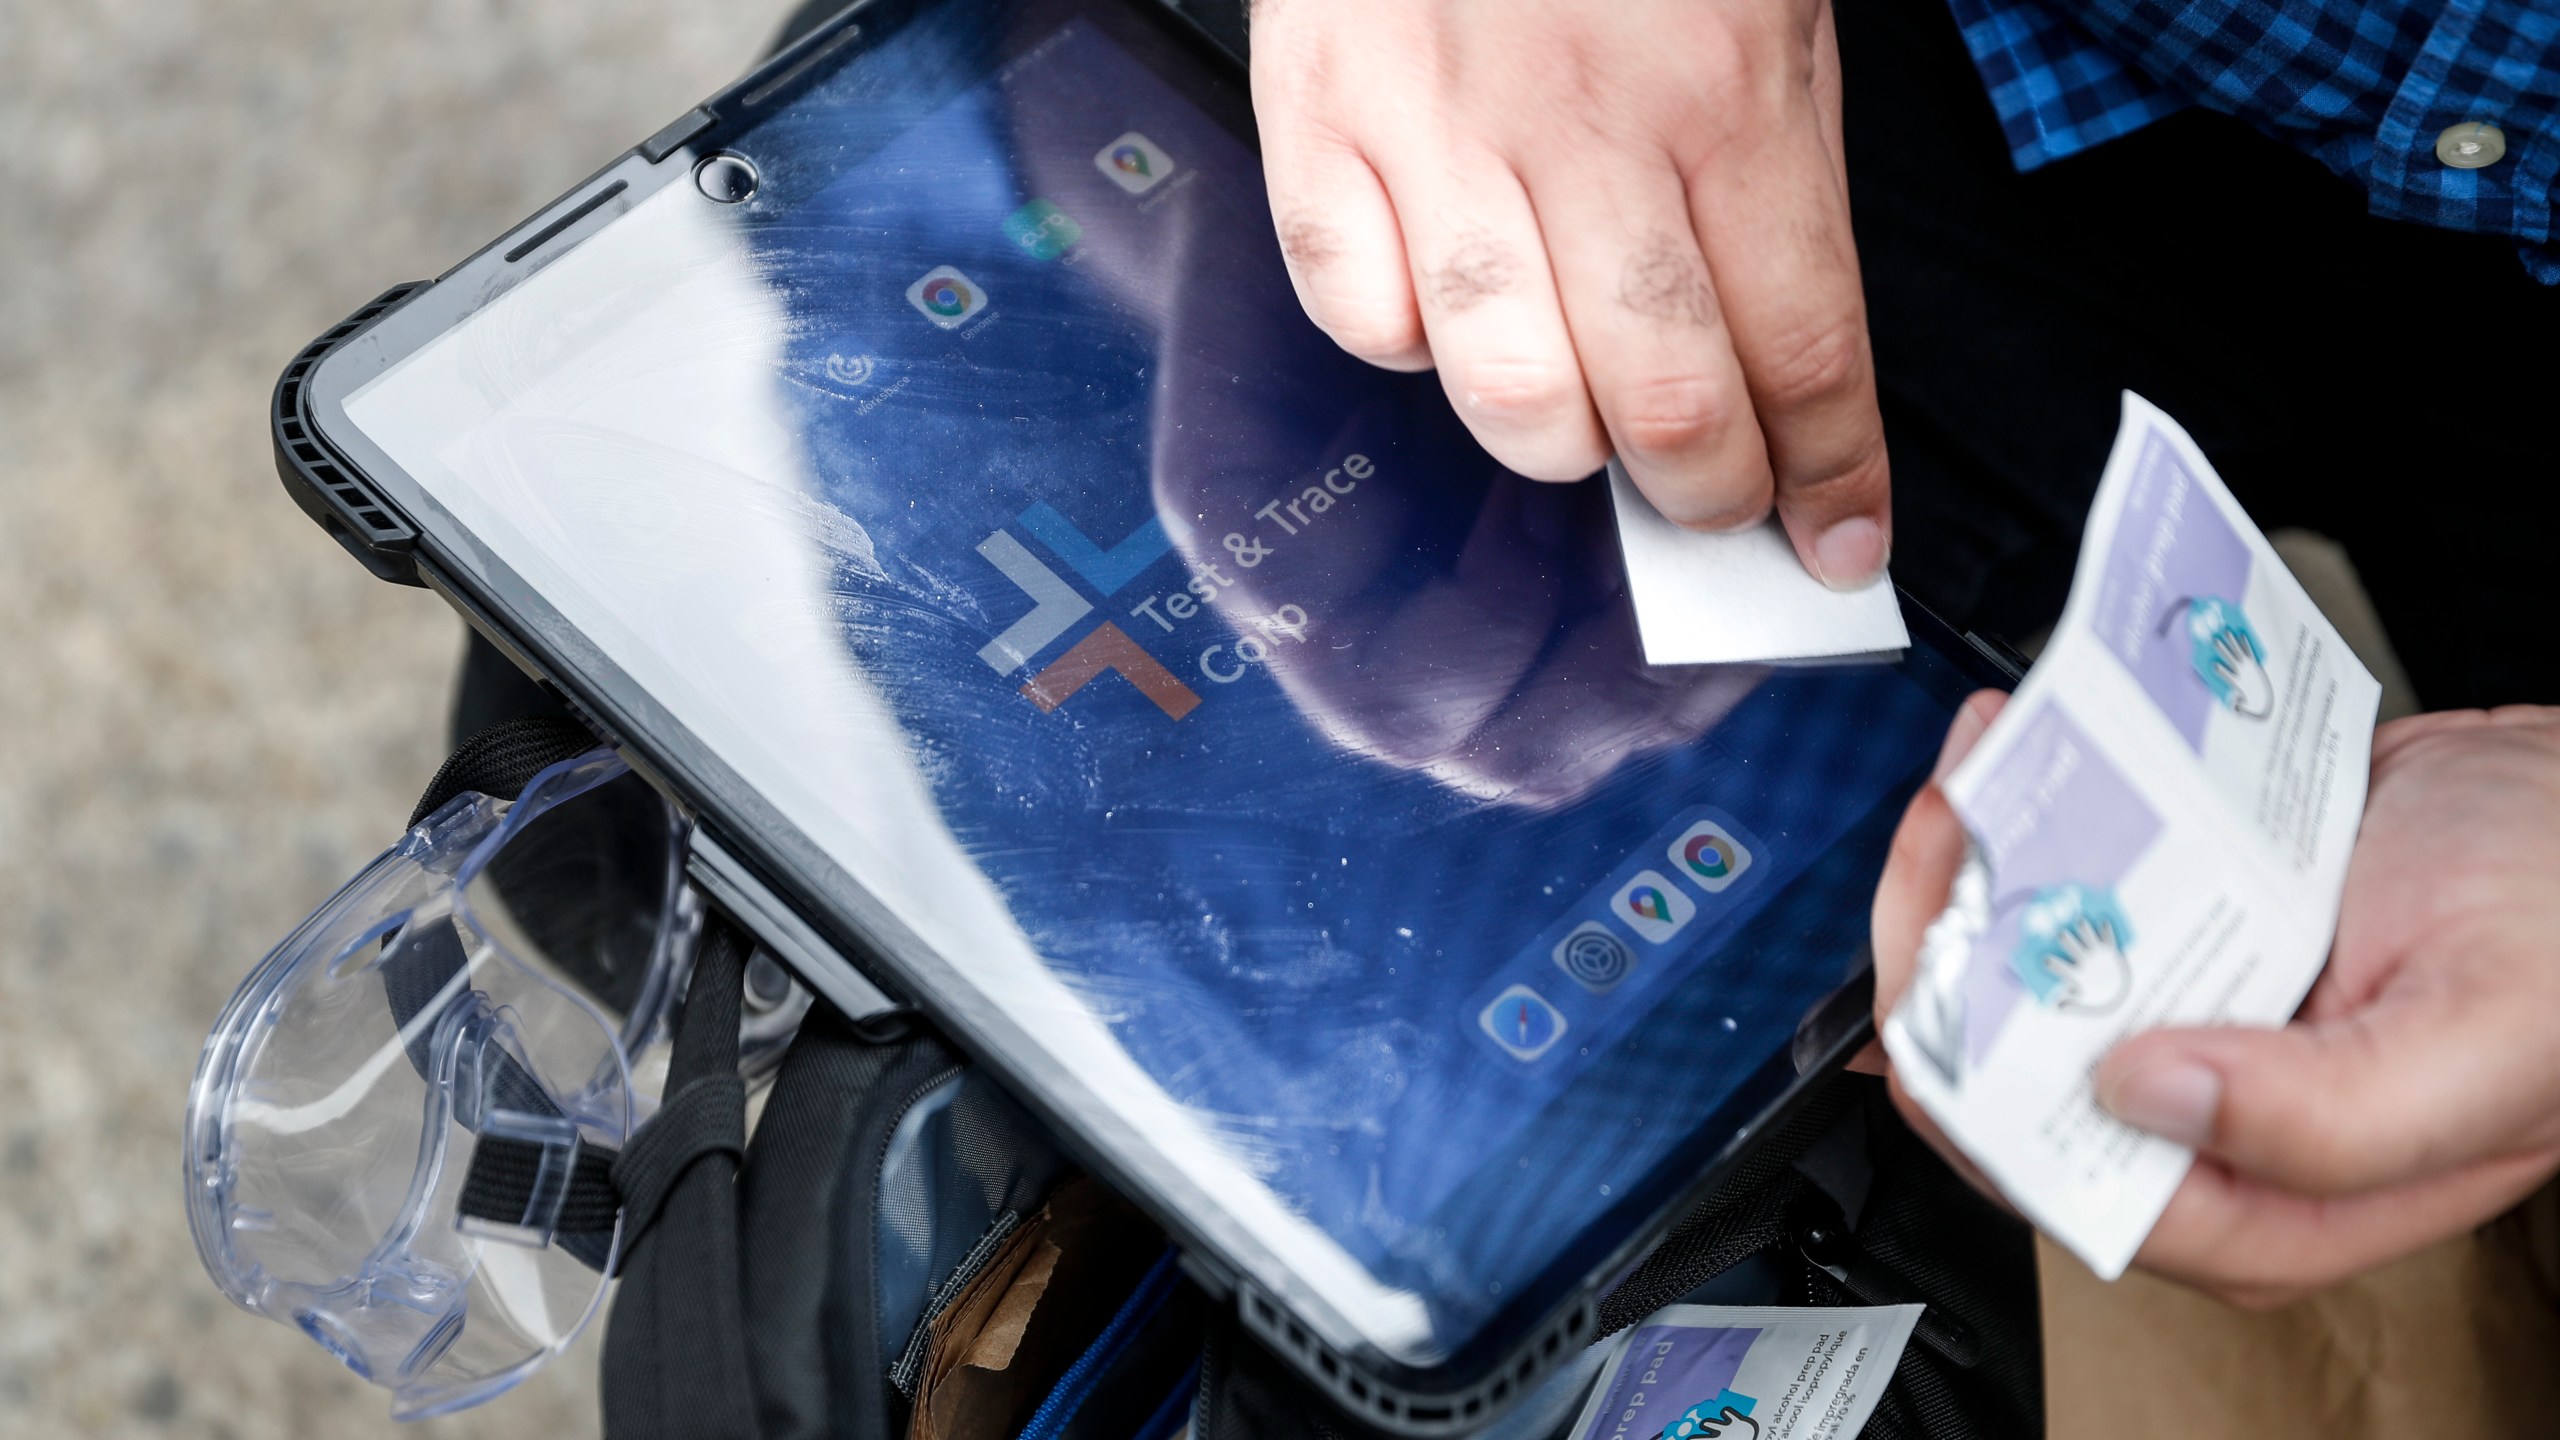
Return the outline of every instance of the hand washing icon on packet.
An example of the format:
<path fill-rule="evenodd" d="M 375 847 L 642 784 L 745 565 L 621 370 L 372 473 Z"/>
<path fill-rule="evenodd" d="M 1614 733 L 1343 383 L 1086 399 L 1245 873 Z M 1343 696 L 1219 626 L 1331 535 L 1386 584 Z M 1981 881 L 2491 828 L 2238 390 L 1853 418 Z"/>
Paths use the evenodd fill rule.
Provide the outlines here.
<path fill-rule="evenodd" d="M 1835 1440 L 1861 1432 L 1891 1378 L 1924 1307 L 1917 1304 L 1866 1308 L 1762 1308 L 1674 1305 L 1635 1324 L 1608 1363 L 1571 1434 L 1574 1440 Z"/>

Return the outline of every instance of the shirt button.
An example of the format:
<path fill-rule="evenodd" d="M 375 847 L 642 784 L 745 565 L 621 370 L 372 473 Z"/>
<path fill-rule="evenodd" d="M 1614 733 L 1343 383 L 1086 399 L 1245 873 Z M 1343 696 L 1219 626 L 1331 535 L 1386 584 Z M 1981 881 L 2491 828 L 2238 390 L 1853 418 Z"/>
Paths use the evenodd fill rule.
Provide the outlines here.
<path fill-rule="evenodd" d="M 2506 140 L 2500 128 L 2484 122 L 2470 121 L 2448 126 L 2437 138 L 2434 151 L 2441 162 L 2450 167 L 2467 170 L 2483 168 L 2497 163 L 2506 153 Z"/>

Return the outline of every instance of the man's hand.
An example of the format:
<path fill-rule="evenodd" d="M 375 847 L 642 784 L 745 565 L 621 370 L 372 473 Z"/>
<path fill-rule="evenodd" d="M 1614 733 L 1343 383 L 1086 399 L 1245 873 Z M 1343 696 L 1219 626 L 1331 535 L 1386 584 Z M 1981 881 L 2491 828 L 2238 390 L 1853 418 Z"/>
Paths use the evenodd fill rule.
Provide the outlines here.
<path fill-rule="evenodd" d="M 2241 1304 L 2276 1304 L 2411 1253 L 2500 1214 L 2560 1170 L 2560 835 L 2560 709 L 2514 707 L 2411 717 L 2377 731 L 2370 791 L 2329 964 L 2296 1020 L 2279 1030 L 2234 1027 L 2145 1033 L 2121 1044 L 2098 1068 L 2097 1098 L 2126 1122 L 2198 1149 L 2200 1157 L 2135 1261 Z M 1966 842 L 1935 783 L 1916 797 L 1897 836 L 1873 912 L 1880 1020 L 1907 986 L 1922 931 L 1944 903 Z M 1999 706 L 1979 695 L 1959 717 L 1941 774 L 1972 745 Z M 1896 1085 L 1903 1112 L 1945 1152 L 1955 1153 Z"/>
<path fill-rule="evenodd" d="M 1841 162 L 1838 65 L 1827 0 L 1622 0 L 1611 5 L 1525 0 L 1258 0 L 1252 22 L 1253 89 L 1279 237 L 1300 297 L 1312 319 L 1351 352 L 1394 369 L 1437 367 L 1453 404 L 1492 455 L 1523 475 L 1560 482 L 1589 476 L 1615 450 L 1640 488 L 1673 520 L 1707 529 L 1747 527 L 1775 505 L 1807 569 L 1836 588 L 1857 587 L 1881 571 L 1890 545 L 1887 470 Z"/>

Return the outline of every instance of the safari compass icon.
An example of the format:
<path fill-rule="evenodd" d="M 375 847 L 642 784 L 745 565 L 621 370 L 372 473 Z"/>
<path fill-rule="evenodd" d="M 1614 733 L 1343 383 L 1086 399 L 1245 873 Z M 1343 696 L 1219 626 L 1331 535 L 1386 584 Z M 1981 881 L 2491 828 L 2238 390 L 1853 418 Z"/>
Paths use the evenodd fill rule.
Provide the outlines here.
<path fill-rule="evenodd" d="M 1479 1014 L 1478 1023 L 1483 1032 L 1506 1052 L 1521 1062 L 1534 1062 L 1552 1048 L 1567 1030 L 1565 1019 L 1557 1009 L 1535 990 L 1521 983 L 1506 988 Z"/>

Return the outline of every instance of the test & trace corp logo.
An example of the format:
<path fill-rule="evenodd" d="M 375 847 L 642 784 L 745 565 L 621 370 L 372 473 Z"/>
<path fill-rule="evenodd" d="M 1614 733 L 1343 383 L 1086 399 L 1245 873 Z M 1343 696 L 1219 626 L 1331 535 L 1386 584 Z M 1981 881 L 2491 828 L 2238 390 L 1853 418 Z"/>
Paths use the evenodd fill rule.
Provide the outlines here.
<path fill-rule="evenodd" d="M 1237 609 L 1241 575 L 1330 523 L 1325 517 L 1379 471 L 1371 458 L 1355 453 L 1253 511 L 1248 528 L 1223 535 L 1221 558 L 1192 558 L 1174 587 L 1136 600 L 1126 614 L 1145 633 L 1161 632 L 1189 650 L 1183 633 L 1213 609 L 1225 623 L 1192 660 L 1201 679 L 1213 685 L 1234 684 L 1287 645 L 1308 643 L 1311 621 L 1303 606 L 1284 602 L 1261 614 Z M 1088 621 L 1098 603 L 1034 553 L 1008 527 L 989 534 L 976 550 L 1030 599 L 1032 608 L 979 650 L 979 658 L 999 675 L 1012 676 Z M 1118 673 L 1171 719 L 1181 720 L 1199 705 L 1202 696 L 1113 620 L 1102 621 L 1030 676 L 1019 692 L 1045 713 L 1053 710 L 1104 673 Z M 1160 519 L 1152 517 L 1107 549 L 1045 501 L 1024 509 L 1013 522 L 1107 602 L 1174 548 Z"/>
<path fill-rule="evenodd" d="M 1200 696 L 1113 622 L 1105 620 L 1030 677 L 1019 692 L 1045 713 L 1053 711 L 1089 682 L 1107 672 L 1117 672 L 1173 720 L 1180 720 L 1200 704 Z M 1033 601 L 1033 608 L 980 649 L 978 658 L 1002 676 L 1015 673 L 1092 614 L 1096 606 L 1006 530 L 998 529 L 976 549 Z M 1161 519 L 1152 516 L 1117 544 L 1106 550 L 1044 501 L 1024 510 L 1015 521 L 1107 598 L 1172 549 Z"/>

